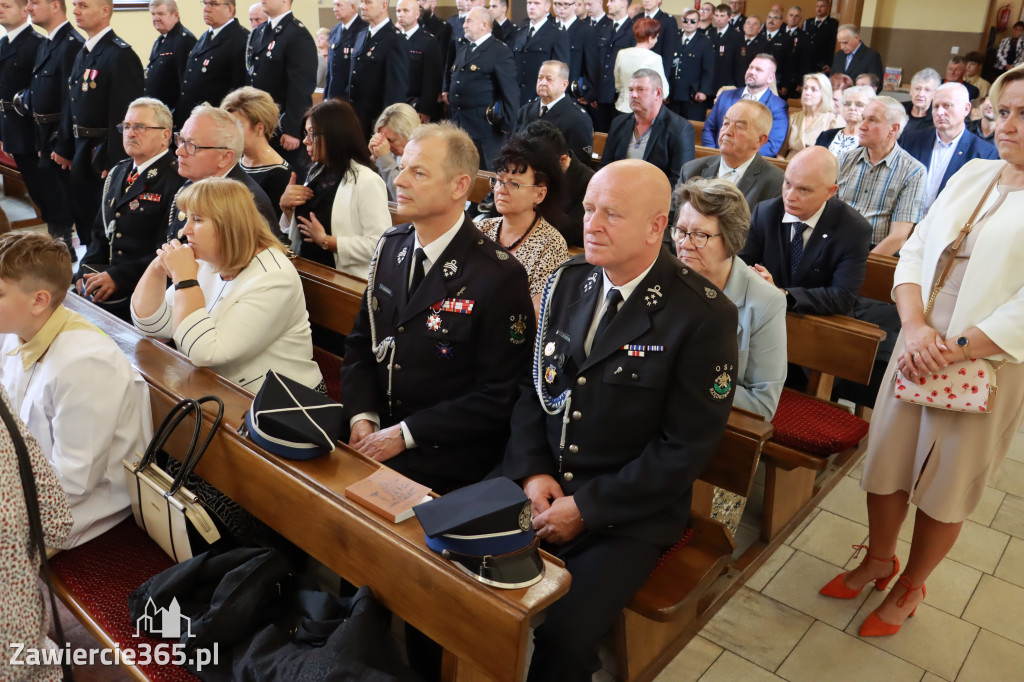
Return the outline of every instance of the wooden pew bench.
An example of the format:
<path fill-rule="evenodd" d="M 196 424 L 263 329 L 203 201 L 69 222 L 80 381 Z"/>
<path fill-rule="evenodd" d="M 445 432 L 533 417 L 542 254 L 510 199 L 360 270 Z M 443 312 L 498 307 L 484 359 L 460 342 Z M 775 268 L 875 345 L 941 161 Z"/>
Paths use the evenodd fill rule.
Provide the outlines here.
<path fill-rule="evenodd" d="M 703 158 L 711 156 L 716 156 L 720 154 L 720 149 L 709 147 L 701 145 L 699 139 L 695 148 L 695 149 L 695 158 Z M 785 171 L 788 166 L 788 161 L 766 156 L 764 159 L 784 171 Z"/>
<path fill-rule="evenodd" d="M 1 208 L 0 210 L 0 234 L 13 229 L 20 229 L 41 224 L 44 222 L 37 207 L 28 196 L 26 187 L 23 180 L 22 175 L 13 158 L 5 152 L 0 151 L 0 175 L 3 179 L 3 192 L 6 197 L 24 197 L 29 200 L 36 217 L 10 222 Z"/>
<path fill-rule="evenodd" d="M 705 122 L 703 121 L 696 121 L 691 119 L 689 122 L 693 127 L 695 132 L 695 145 L 702 145 L 702 133 L 704 128 Z"/>
<path fill-rule="evenodd" d="M 888 303 L 893 303 L 891 293 L 894 281 L 895 269 L 900 259 L 892 256 L 870 253 L 867 260 L 865 280 L 859 296 Z"/>
<path fill-rule="evenodd" d="M 529 588 L 499 591 L 477 582 L 425 546 L 422 529 L 414 519 L 395 525 L 344 498 L 343 489 L 381 466 L 342 444 L 331 455 L 299 463 L 274 456 L 237 433 L 253 395 L 207 369 L 195 368 L 184 356 L 151 339 L 82 299 L 71 296 L 67 305 L 89 318 L 119 345 L 150 385 L 154 423 L 159 423 L 181 396 L 219 395 L 225 404 L 225 420 L 196 472 L 295 544 L 353 584 L 370 586 L 381 603 L 444 647 L 444 680 L 520 680 L 524 671 L 530 620 L 567 591 L 570 577 L 558 560 L 544 553 L 545 574 L 542 580 Z M 170 454 L 180 456 L 188 438 L 182 428 L 168 444 Z M 83 605 L 78 595 L 57 589 L 64 603 Z M 95 627 L 94 619 L 83 618 L 86 628 Z M 138 670 L 129 672 L 137 679 L 148 679 Z M 131 548 L 126 548 L 123 561 L 130 562 Z"/>

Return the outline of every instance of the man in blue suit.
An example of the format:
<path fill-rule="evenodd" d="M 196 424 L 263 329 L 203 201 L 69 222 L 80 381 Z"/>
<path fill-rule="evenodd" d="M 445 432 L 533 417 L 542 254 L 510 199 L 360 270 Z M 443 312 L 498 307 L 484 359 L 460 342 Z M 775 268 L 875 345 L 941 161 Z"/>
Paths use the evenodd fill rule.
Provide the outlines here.
<path fill-rule="evenodd" d="M 975 158 L 994 159 L 998 158 L 997 148 L 966 129 L 965 122 L 971 107 L 968 92 L 962 83 L 945 83 L 935 91 L 932 107 L 932 118 L 936 128 L 909 133 L 901 138 L 901 147 L 927 168 L 927 175 L 924 207 L 926 212 L 944 187 L 949 178 L 970 160 Z"/>
<path fill-rule="evenodd" d="M 705 122 L 701 138 L 703 146 L 717 148 L 718 133 L 725 113 L 739 99 L 753 99 L 767 106 L 771 112 L 773 121 L 768 141 L 760 148 L 761 156 L 772 157 L 777 155 L 784 141 L 788 131 L 788 109 L 786 101 L 774 94 L 769 87 L 775 81 L 776 63 L 774 58 L 767 54 L 760 54 L 751 61 L 745 75 L 745 88 L 724 91 L 717 98 Z"/>

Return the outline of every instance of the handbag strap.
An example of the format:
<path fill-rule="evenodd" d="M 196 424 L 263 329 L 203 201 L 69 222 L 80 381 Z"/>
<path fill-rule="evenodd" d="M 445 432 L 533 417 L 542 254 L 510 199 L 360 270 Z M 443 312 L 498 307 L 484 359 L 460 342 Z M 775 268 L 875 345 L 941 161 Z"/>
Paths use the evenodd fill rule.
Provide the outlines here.
<path fill-rule="evenodd" d="M 968 220 L 961 229 L 953 243 L 952 250 L 939 277 L 934 284 L 929 300 L 924 311 L 925 318 L 930 313 L 938 294 L 950 273 L 958 252 L 975 226 L 975 222 L 981 209 L 987 200 L 992 190 L 996 187 L 1005 167 L 1005 165 L 994 177 Z"/>
<path fill-rule="evenodd" d="M 21 435 L 20 430 L 5 400 L 0 397 L 0 414 L 12 441 L 18 458 L 18 466 L 29 522 L 30 540 L 39 557 L 41 576 L 49 592 L 53 621 L 58 648 L 65 650 L 65 638 L 57 607 L 47 555 L 36 486 L 27 447 Z M 70 681 L 74 680 L 70 664 L 66 657 L 62 657 L 63 680 Z"/>
<path fill-rule="evenodd" d="M 168 491 L 168 495 L 172 495 L 177 492 L 194 469 L 212 441 L 223 420 L 224 408 L 223 402 L 219 397 L 210 395 L 191 401 L 196 414 L 195 437 L 191 444 L 188 452 L 183 460 L 181 468 L 175 477 Z M 202 403 L 214 402 L 217 406 L 217 412 L 209 431 L 202 443 L 197 442 L 200 433 L 203 419 Z"/>
<path fill-rule="evenodd" d="M 183 399 L 172 408 L 163 421 L 151 440 L 142 458 L 134 469 L 136 473 L 155 462 L 157 455 L 163 448 L 171 434 L 190 412 L 196 409 L 195 400 L 191 399 Z M 190 443 L 185 456 L 194 449 L 199 440 L 201 423 L 198 419 L 194 427 Z"/>

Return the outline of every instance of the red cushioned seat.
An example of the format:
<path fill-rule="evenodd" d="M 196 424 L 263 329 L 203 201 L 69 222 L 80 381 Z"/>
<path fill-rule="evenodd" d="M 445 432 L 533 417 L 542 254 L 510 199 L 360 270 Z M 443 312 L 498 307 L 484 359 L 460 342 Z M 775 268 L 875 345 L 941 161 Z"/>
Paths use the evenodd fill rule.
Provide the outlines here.
<path fill-rule="evenodd" d="M 147 636 L 135 637 L 136 625 L 129 617 L 128 596 L 142 583 L 173 565 L 173 560 L 137 526 L 133 518 L 130 517 L 106 533 L 76 548 L 59 553 L 51 559 L 51 571 L 61 580 L 98 625 L 123 649 L 132 649 L 137 653 L 139 643 L 149 643 L 151 653 L 158 644 L 174 645 L 175 641 L 155 639 Z M 197 680 L 194 676 L 178 666 L 151 664 L 147 666 L 137 666 L 152 680 L 175 682 Z"/>
<path fill-rule="evenodd" d="M 827 456 L 844 451 L 857 445 L 867 434 L 869 426 L 866 421 L 839 408 L 807 395 L 784 389 L 772 424 L 774 428 L 773 441 L 781 445 L 818 455 Z"/>
<path fill-rule="evenodd" d="M 688 544 L 693 537 L 695 532 L 693 527 L 690 527 L 679 541 L 671 547 L 664 551 L 663 553 L 659 558 L 656 565 L 652 571 L 652 574 L 657 571 L 667 562 L 669 558 Z"/>
<path fill-rule="evenodd" d="M 340 358 L 333 354 L 314 347 L 313 352 L 313 359 L 318 365 L 321 371 L 326 387 L 328 397 L 338 402 L 341 402 L 340 386 L 340 374 L 342 362 Z"/>
<path fill-rule="evenodd" d="M 0 149 L 0 165 L 10 167 L 8 168 L 17 169 L 17 165 L 13 157 L 4 151 Z"/>

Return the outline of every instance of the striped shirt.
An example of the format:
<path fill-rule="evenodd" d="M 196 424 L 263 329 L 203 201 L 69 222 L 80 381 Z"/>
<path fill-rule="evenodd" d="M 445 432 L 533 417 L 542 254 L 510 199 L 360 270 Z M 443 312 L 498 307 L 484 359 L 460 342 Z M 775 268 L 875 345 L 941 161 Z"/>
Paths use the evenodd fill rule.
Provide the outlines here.
<path fill-rule="evenodd" d="M 896 144 L 888 155 L 877 164 L 872 166 L 867 148 L 857 148 L 840 155 L 837 196 L 854 208 L 869 221 L 872 227 L 872 243 L 877 244 L 888 236 L 891 222 L 907 222 L 916 224 L 922 219 L 927 172 L 924 166 Z"/>

